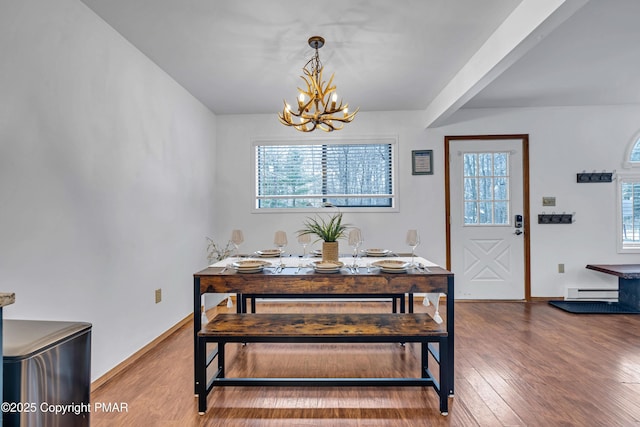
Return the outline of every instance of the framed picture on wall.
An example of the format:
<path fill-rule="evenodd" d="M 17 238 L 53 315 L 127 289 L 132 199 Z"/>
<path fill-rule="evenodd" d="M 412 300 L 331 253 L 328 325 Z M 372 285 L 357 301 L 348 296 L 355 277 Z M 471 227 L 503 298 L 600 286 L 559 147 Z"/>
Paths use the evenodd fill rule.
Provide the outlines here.
<path fill-rule="evenodd" d="M 412 150 L 412 175 L 429 175 L 433 174 L 433 150 Z"/>

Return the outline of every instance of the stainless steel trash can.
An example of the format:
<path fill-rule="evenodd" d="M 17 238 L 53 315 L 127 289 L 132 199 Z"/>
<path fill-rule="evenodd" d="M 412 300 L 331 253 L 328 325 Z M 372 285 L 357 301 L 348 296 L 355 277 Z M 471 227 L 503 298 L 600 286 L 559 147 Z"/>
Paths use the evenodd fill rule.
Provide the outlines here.
<path fill-rule="evenodd" d="M 3 427 L 28 426 L 32 427 L 45 426 L 75 427 L 89 426 L 90 412 L 90 397 L 91 324 L 82 322 L 68 322 L 4 319 L 3 351 L 3 361 L 4 376 L 3 385 Z"/>

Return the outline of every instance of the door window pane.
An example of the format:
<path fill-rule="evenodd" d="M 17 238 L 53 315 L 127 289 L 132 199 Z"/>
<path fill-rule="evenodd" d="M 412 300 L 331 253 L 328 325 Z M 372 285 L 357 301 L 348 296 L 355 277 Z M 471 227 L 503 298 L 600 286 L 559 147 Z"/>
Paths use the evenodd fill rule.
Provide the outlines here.
<path fill-rule="evenodd" d="M 465 153 L 463 159 L 464 204 L 465 210 L 464 221 L 465 225 L 509 225 L 509 152 L 478 152 L 476 153 Z"/>
<path fill-rule="evenodd" d="M 494 153 L 494 176 L 508 176 L 508 158 L 507 153 Z"/>
<path fill-rule="evenodd" d="M 474 200 L 474 201 L 478 199 L 477 184 L 477 178 L 464 178 L 464 199 L 467 200 Z"/>
<path fill-rule="evenodd" d="M 508 198 L 507 178 L 495 178 L 494 192 L 494 196 L 496 200 L 507 200 Z"/>
<path fill-rule="evenodd" d="M 477 224 L 478 222 L 477 203 L 475 202 L 466 202 L 465 205 L 465 212 L 464 216 L 465 224 Z"/>
<path fill-rule="evenodd" d="M 477 155 L 473 153 L 465 153 L 463 158 L 464 160 L 464 176 L 477 176 Z"/>
<path fill-rule="evenodd" d="M 493 164 L 492 157 L 493 157 L 491 153 L 481 153 L 478 155 L 479 163 L 479 176 L 493 176 Z"/>
<path fill-rule="evenodd" d="M 509 223 L 508 206 L 507 202 L 500 202 L 496 201 L 494 204 L 494 224 L 501 224 L 508 225 Z"/>
<path fill-rule="evenodd" d="M 479 224 L 492 224 L 493 220 L 492 203 L 487 201 L 478 203 L 479 207 Z"/>

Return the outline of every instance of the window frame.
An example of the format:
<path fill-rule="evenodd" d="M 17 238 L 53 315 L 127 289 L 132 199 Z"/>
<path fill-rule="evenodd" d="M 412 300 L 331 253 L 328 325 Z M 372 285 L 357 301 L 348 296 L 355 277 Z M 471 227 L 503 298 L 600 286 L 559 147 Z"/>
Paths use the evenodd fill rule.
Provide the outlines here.
<path fill-rule="evenodd" d="M 640 148 L 640 131 L 638 131 L 633 137 L 629 143 L 625 152 L 625 157 L 623 161 L 623 166 L 625 169 L 640 168 L 640 161 L 632 161 L 631 158 L 637 144 Z"/>
<path fill-rule="evenodd" d="M 625 244 L 624 240 L 623 225 L 623 184 L 628 183 L 635 183 L 640 184 L 640 173 L 635 173 L 617 174 L 617 188 L 616 219 L 617 253 L 640 253 L 640 242 L 635 244 Z"/>
<path fill-rule="evenodd" d="M 258 172 L 256 150 L 256 146 L 275 145 L 338 145 L 391 144 L 391 182 L 391 206 L 351 207 L 335 207 L 342 212 L 399 212 L 398 177 L 398 136 L 372 136 L 370 137 L 336 138 L 295 138 L 269 139 L 259 138 L 253 139 L 251 143 L 251 170 L 252 176 L 251 213 L 270 214 L 295 213 L 310 213 L 321 212 L 327 208 L 320 207 L 296 208 L 259 208 L 257 203 L 258 195 Z"/>

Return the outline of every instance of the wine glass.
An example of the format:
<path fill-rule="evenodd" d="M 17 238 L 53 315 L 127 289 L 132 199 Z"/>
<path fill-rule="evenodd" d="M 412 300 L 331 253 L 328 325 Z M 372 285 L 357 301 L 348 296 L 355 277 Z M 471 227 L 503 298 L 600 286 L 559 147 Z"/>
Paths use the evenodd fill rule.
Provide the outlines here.
<path fill-rule="evenodd" d="M 412 248 L 411 259 L 411 267 L 415 267 L 414 256 L 415 258 L 415 249 L 420 243 L 420 237 L 417 230 L 415 229 L 411 229 L 407 231 L 406 240 L 406 244 Z"/>
<path fill-rule="evenodd" d="M 236 252 L 236 255 L 239 259 L 239 247 L 244 241 L 243 233 L 242 230 L 237 229 L 233 229 L 235 230 L 232 230 L 231 241 L 235 248 Z"/>
<path fill-rule="evenodd" d="M 300 236 L 299 234 L 297 239 L 299 244 L 303 247 L 303 253 L 298 269 L 299 270 L 303 263 L 305 258 L 306 258 L 306 249 L 307 245 L 309 245 L 311 241 L 311 237 L 310 234 L 301 234 Z"/>
<path fill-rule="evenodd" d="M 353 268 L 357 268 L 356 259 L 357 261 L 358 251 L 359 247 L 362 245 L 363 241 L 361 230 L 358 228 L 353 228 L 349 233 L 348 237 L 349 239 L 349 245 L 354 248 L 353 259 L 354 257 L 353 264 Z"/>
<path fill-rule="evenodd" d="M 274 238 L 274 242 L 275 246 L 279 249 L 279 266 L 280 270 L 283 266 L 282 261 L 282 255 L 283 249 L 287 244 L 287 237 L 286 232 L 282 231 L 276 231 Z"/>

